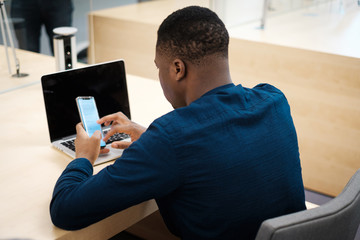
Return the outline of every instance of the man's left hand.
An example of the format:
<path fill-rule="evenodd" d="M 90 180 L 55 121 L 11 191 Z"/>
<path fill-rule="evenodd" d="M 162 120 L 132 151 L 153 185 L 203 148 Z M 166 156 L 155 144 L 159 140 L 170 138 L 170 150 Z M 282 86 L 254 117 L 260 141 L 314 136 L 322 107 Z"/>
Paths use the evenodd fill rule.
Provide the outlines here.
<path fill-rule="evenodd" d="M 93 166 L 100 153 L 105 153 L 109 152 L 109 149 L 105 148 L 100 150 L 100 141 L 102 137 L 100 131 L 95 131 L 95 132 L 90 138 L 83 127 L 81 123 L 76 124 L 77 137 L 76 135 L 75 145 L 76 153 L 76 158 L 84 158 L 88 159 L 91 163 Z"/>

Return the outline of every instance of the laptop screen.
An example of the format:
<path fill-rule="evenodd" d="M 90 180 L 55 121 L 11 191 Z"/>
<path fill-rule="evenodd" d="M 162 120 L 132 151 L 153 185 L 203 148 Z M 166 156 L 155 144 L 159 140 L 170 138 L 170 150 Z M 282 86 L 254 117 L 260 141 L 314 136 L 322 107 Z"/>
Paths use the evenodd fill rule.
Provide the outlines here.
<path fill-rule="evenodd" d="M 123 59 L 111 62 L 103 63 L 82 68 L 64 71 L 46 75 L 41 78 L 44 100 L 51 142 L 58 140 L 76 133 L 75 125 L 81 121 L 79 115 L 75 99 L 79 96 L 94 96 L 97 106 L 100 118 L 106 115 L 121 111 L 130 119 L 130 111 L 126 81 L 125 68 Z"/>

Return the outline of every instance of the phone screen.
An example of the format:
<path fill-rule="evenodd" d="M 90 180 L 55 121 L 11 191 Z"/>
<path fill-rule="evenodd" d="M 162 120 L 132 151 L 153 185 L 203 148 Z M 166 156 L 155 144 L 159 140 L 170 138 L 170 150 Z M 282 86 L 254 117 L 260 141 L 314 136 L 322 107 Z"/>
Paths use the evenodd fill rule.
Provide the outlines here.
<path fill-rule="evenodd" d="M 96 130 L 100 131 L 103 138 L 102 128 L 101 130 L 101 125 L 96 122 L 99 118 L 99 117 L 94 97 L 88 96 L 90 97 L 77 97 L 76 100 L 80 115 L 82 123 L 87 133 L 90 137 L 93 135 Z M 100 146 L 105 148 L 106 144 L 103 140 L 102 140 L 101 141 Z"/>

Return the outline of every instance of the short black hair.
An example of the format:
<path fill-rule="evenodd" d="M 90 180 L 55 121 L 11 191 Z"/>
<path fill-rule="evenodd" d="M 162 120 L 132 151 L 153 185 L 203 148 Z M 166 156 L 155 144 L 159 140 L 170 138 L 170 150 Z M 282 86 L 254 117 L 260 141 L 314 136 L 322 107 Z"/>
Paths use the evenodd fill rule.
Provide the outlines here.
<path fill-rule="evenodd" d="M 158 36 L 156 45 L 157 51 L 166 56 L 178 58 L 189 61 L 193 63 L 198 63 L 201 58 L 213 54 L 218 54 L 222 57 L 227 58 L 228 56 L 229 34 L 224 24 L 216 13 L 207 8 L 196 6 L 189 6 L 174 12 L 167 17 L 160 26 L 157 32 Z"/>

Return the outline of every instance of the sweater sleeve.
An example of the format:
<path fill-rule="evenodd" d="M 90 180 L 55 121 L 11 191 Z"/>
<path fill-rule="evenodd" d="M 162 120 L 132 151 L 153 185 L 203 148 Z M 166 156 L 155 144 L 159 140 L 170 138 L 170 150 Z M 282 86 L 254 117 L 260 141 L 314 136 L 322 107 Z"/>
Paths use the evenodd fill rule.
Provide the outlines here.
<path fill-rule="evenodd" d="M 67 230 L 74 230 L 82 228 L 101 220 L 115 213 L 134 205 L 153 198 L 160 198 L 175 190 L 180 184 L 180 172 L 169 136 L 155 121 L 145 133 L 124 152 L 121 158 L 117 159 L 115 163 L 105 168 L 97 174 L 93 176 L 93 169 L 90 163 L 87 159 L 76 159 L 69 164 L 56 183 L 50 205 L 50 214 L 54 225 Z"/>

